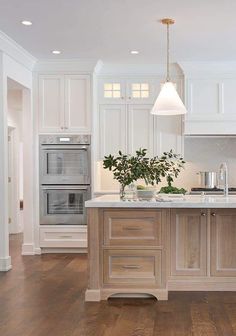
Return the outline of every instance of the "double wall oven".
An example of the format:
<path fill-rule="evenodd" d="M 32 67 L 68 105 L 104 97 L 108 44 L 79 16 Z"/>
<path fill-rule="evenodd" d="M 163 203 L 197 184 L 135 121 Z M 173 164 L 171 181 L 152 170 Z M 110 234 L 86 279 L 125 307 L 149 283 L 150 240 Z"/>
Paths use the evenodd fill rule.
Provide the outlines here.
<path fill-rule="evenodd" d="M 91 175 L 90 162 L 91 158 L 90 149 L 90 135 L 71 135 L 67 136 L 61 135 L 41 135 L 40 138 L 40 225 L 86 225 L 86 216 L 85 201 L 90 199 L 91 193 Z"/>

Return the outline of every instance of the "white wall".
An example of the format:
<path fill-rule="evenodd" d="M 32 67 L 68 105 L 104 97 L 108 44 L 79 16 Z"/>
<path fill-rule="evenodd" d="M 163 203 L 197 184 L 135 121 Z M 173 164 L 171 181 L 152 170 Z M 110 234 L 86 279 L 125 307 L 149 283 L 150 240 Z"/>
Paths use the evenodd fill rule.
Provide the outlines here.
<path fill-rule="evenodd" d="M 31 104 L 32 72 L 24 66 L 8 55 L 1 51 L 0 52 L 0 161 L 1 170 L 0 168 L 0 186 L 1 190 L 0 197 L 0 271 L 8 271 L 11 267 L 11 259 L 9 255 L 9 239 L 8 216 L 8 139 L 7 141 L 8 125 L 7 116 L 8 112 L 7 91 L 7 81 L 9 77 L 23 86 L 24 86 L 23 97 L 24 115 L 23 124 L 24 122 L 23 136 L 24 147 L 25 162 L 27 162 L 27 172 L 25 180 L 24 190 L 28 192 L 26 207 L 29 209 L 27 215 L 27 223 L 25 223 L 24 235 L 23 254 L 25 245 L 28 253 L 29 248 L 29 244 L 32 251 L 34 238 L 33 229 L 33 224 L 34 220 L 33 215 L 34 211 L 33 204 L 34 189 L 33 178 L 33 167 L 34 163 L 33 156 L 34 151 L 33 126 L 33 120 Z"/>

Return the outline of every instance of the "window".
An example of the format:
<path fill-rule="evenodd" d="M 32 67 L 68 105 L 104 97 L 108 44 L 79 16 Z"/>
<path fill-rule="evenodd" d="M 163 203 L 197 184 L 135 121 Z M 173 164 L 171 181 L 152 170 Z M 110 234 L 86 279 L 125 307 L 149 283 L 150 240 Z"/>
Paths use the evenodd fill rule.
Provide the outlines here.
<path fill-rule="evenodd" d="M 132 86 L 132 98 L 148 98 L 149 96 L 149 84 L 147 83 L 133 83 Z"/>
<path fill-rule="evenodd" d="M 120 98 L 121 96 L 121 87 L 120 83 L 105 83 L 104 86 L 104 97 L 107 98 Z"/>

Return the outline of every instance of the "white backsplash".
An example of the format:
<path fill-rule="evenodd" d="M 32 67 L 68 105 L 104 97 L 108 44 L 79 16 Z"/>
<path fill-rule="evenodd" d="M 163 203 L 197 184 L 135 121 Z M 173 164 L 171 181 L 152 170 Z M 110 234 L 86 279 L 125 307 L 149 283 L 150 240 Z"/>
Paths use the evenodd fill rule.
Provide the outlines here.
<path fill-rule="evenodd" d="M 185 140 L 185 153 L 184 157 L 186 162 L 185 169 L 174 183 L 175 186 L 179 187 L 183 187 L 189 190 L 193 187 L 198 187 L 198 178 L 197 171 L 218 171 L 221 163 L 226 162 L 228 166 L 229 174 L 229 185 L 235 187 L 236 187 L 236 138 L 216 138 L 195 138 L 187 137 Z M 119 184 L 114 180 L 111 172 L 107 171 L 102 168 L 102 162 L 98 162 L 98 168 L 100 177 L 97 186 L 95 190 L 112 191 L 119 189 Z M 158 186 L 166 185 L 165 180 Z"/>

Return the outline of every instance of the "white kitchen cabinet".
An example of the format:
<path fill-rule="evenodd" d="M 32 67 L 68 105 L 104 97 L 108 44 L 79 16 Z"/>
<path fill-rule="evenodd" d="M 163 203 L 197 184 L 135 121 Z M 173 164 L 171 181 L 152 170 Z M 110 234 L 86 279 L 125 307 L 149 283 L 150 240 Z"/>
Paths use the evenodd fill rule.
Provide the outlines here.
<path fill-rule="evenodd" d="M 153 157 L 154 133 L 154 116 L 150 112 L 152 105 L 128 105 L 127 110 L 128 108 L 128 153 L 135 154 L 136 150 L 140 148 L 144 148 L 148 149 L 148 155 Z"/>
<path fill-rule="evenodd" d="M 90 81 L 90 75 L 39 75 L 39 129 L 40 133 L 57 133 L 61 132 L 66 133 L 90 133 L 90 102 L 91 98 Z"/>
<path fill-rule="evenodd" d="M 183 147 L 183 122 L 181 116 L 155 116 L 154 127 L 154 155 L 161 155 L 163 152 L 173 150 L 174 153 L 183 155 L 184 148 Z"/>
<path fill-rule="evenodd" d="M 90 81 L 88 75 L 66 75 L 65 78 L 65 125 L 66 129 L 72 132 L 87 133 L 90 129 L 90 102 L 91 98 L 90 91 Z"/>
<path fill-rule="evenodd" d="M 112 154 L 117 155 L 119 150 L 125 153 L 127 152 L 127 119 L 126 106 L 121 104 L 116 105 L 111 104 L 107 105 L 100 105 L 99 110 L 99 156 L 101 160 L 106 155 Z"/>
<path fill-rule="evenodd" d="M 39 77 L 39 127 L 41 132 L 60 132 L 63 130 L 63 126 L 65 122 L 64 117 L 64 79 L 62 75 L 44 75 Z"/>
<path fill-rule="evenodd" d="M 113 78 L 107 77 L 109 78 L 103 78 L 99 79 L 98 84 L 98 97 L 99 103 L 108 104 L 125 104 L 126 98 L 126 83 L 124 79 L 117 77 L 119 78 Z"/>
<path fill-rule="evenodd" d="M 207 134 L 205 135 L 218 134 L 227 135 L 232 134 L 236 134 L 236 114 L 235 110 L 236 102 L 236 76 L 233 78 L 229 78 L 222 76 L 215 76 L 215 78 L 188 78 L 186 81 L 186 105 L 188 112 L 186 116 L 185 129 L 185 134 L 195 135 L 196 134 Z"/>
<path fill-rule="evenodd" d="M 98 95 L 99 103 L 110 104 L 150 104 L 154 103 L 156 97 L 159 91 L 160 86 L 160 82 L 156 80 L 143 78 L 134 78 L 126 79 L 117 77 L 113 78 L 108 77 L 99 79 L 98 84 Z"/>
<path fill-rule="evenodd" d="M 68 226 L 52 225 L 50 226 L 46 225 L 40 227 L 40 247 L 43 248 L 87 248 L 87 226 Z"/>

